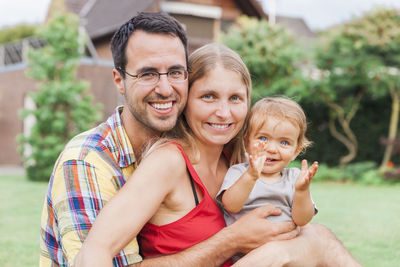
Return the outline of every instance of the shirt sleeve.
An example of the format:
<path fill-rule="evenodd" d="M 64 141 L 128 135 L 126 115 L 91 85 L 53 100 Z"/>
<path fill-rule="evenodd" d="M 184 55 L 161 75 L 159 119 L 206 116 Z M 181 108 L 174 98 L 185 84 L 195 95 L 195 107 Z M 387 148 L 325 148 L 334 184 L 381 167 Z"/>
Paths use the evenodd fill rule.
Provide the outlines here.
<path fill-rule="evenodd" d="M 54 182 L 51 197 L 53 201 L 54 215 L 58 223 L 58 230 L 61 237 L 61 242 L 64 255 L 68 260 L 69 264 L 72 264 L 74 259 L 93 224 L 98 214 L 105 204 L 116 194 L 119 189 L 113 181 L 113 173 L 107 171 L 108 166 L 101 166 L 101 162 L 96 166 L 84 161 L 74 160 L 70 160 L 64 162 L 56 171 L 54 175 Z M 122 251 L 114 258 L 114 266 L 126 266 L 136 262 L 141 261 L 138 245 L 135 239 Z"/>
<path fill-rule="evenodd" d="M 216 201 L 217 199 L 218 204 L 222 205 L 222 193 L 233 185 L 243 174 L 248 168 L 248 164 L 244 163 L 240 163 L 242 164 L 237 164 L 230 167 L 227 172 L 224 179 L 223 183 L 218 193 L 217 194 Z"/>

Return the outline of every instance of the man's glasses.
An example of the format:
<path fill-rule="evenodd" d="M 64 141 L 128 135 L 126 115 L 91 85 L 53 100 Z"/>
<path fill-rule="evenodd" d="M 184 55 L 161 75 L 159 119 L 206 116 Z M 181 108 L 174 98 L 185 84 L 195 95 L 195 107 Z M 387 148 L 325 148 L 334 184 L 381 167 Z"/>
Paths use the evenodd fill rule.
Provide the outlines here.
<path fill-rule="evenodd" d="M 160 75 L 166 75 L 169 82 L 172 83 L 180 83 L 186 81 L 188 78 L 188 71 L 183 69 L 179 69 L 171 70 L 165 73 L 153 72 L 146 72 L 140 73 L 136 75 L 133 75 L 119 68 L 116 69 L 126 74 L 131 77 L 139 79 L 138 80 L 138 84 L 145 85 L 153 85 L 157 83 L 160 79 Z"/>

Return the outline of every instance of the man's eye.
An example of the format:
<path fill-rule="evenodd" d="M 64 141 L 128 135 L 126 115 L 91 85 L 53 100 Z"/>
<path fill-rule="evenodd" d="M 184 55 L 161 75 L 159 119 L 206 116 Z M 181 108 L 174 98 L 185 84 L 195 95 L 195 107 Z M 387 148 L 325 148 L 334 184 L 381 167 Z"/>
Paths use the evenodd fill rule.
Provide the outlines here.
<path fill-rule="evenodd" d="M 147 79 L 151 79 L 157 76 L 157 73 L 151 72 L 144 72 L 146 73 L 142 73 L 138 76 L 140 76 L 140 78 Z"/>
<path fill-rule="evenodd" d="M 170 76 L 176 78 L 174 77 L 179 77 L 183 75 L 183 71 L 181 70 L 171 70 L 173 71 L 169 71 L 168 74 Z"/>

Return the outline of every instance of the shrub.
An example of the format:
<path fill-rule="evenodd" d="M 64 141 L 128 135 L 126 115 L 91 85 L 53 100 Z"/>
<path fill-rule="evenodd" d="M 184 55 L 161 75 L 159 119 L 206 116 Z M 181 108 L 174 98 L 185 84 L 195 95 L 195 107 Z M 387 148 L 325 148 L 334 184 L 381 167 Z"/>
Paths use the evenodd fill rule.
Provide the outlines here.
<path fill-rule="evenodd" d="M 349 165 L 344 166 L 343 171 L 345 175 L 345 177 L 349 180 L 356 181 L 360 180 L 363 175 L 369 171 L 373 170 L 377 167 L 377 163 L 375 162 L 370 161 L 366 161 L 364 162 L 360 162 L 348 164 Z"/>
<path fill-rule="evenodd" d="M 346 178 L 343 171 L 338 168 L 331 168 L 329 167 L 325 164 L 319 164 L 318 170 L 314 178 L 315 181 L 344 181 L 347 179 Z"/>
<path fill-rule="evenodd" d="M 83 41 L 79 34 L 79 19 L 73 15 L 56 16 L 40 34 L 48 45 L 40 49 L 29 51 L 29 66 L 27 75 L 38 81 L 39 91 L 30 94 L 36 108 L 31 110 L 22 110 L 21 117 L 33 116 L 36 121 L 29 136 L 19 136 L 19 140 L 22 145 L 20 149 L 21 153 L 25 148 L 30 147 L 30 152 L 24 154 L 24 161 L 29 179 L 45 181 L 49 179 L 53 165 L 67 141 L 77 134 L 92 127 L 93 123 L 99 120 L 101 115 L 98 111 L 101 106 L 92 104 L 92 96 L 86 91 L 89 85 L 85 81 L 76 81 L 76 72 L 83 49 Z"/>

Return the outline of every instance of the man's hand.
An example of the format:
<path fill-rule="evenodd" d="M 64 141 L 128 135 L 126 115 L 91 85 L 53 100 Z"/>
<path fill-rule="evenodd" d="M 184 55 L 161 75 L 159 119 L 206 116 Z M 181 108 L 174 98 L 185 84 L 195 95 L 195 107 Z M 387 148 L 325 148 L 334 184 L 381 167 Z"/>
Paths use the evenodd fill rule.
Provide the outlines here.
<path fill-rule="evenodd" d="M 269 204 L 258 208 L 241 217 L 234 223 L 225 229 L 231 231 L 232 237 L 232 242 L 237 242 L 240 252 L 246 253 L 262 245 L 267 242 L 278 240 L 286 240 L 294 238 L 300 233 L 293 222 L 288 222 L 274 223 L 267 220 L 266 218 L 271 215 L 280 215 L 282 211 Z"/>
<path fill-rule="evenodd" d="M 303 159 L 301 165 L 301 170 L 295 186 L 296 191 L 304 191 L 308 190 L 312 179 L 316 173 L 318 169 L 318 162 L 315 161 L 308 169 L 308 165 L 307 160 Z"/>

